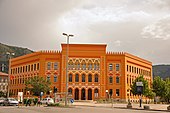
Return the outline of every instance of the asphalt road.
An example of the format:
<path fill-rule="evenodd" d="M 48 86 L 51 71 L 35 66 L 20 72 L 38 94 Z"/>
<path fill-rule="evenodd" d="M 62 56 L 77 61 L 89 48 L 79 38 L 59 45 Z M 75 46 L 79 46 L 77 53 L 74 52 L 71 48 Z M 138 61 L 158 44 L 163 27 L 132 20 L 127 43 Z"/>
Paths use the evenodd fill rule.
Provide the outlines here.
<path fill-rule="evenodd" d="M 0 113 L 140 113 L 138 112 L 143 113 L 160 113 L 160 111 L 152 111 L 138 110 L 124 109 L 112 108 L 96 107 L 85 107 L 79 106 L 68 108 L 51 107 L 31 107 L 33 106 L 25 107 L 26 106 L 22 107 L 18 108 L 19 107 L 11 106 L 0 106 Z M 168 113 L 166 112 L 162 112 L 161 110 L 161 113 Z"/>

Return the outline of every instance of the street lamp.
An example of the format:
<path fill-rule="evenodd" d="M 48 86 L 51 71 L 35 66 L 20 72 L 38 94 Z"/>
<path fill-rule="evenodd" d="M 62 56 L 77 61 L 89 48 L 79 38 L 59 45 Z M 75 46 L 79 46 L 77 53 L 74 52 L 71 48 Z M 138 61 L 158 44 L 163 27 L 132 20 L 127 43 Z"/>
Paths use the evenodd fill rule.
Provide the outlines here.
<path fill-rule="evenodd" d="M 11 66 L 11 56 L 14 56 L 16 54 L 12 52 L 6 52 L 6 54 L 7 54 L 9 59 L 9 63 L 8 76 L 8 87 L 7 98 L 9 98 L 9 93 L 10 89 L 9 91 L 10 80 L 11 68 L 10 70 Z"/>
<path fill-rule="evenodd" d="M 69 37 L 73 37 L 74 35 L 63 33 L 63 35 L 67 37 L 67 45 L 66 58 L 66 87 L 65 100 L 65 106 L 67 106 L 67 102 L 68 88 L 68 61 L 69 47 Z"/>

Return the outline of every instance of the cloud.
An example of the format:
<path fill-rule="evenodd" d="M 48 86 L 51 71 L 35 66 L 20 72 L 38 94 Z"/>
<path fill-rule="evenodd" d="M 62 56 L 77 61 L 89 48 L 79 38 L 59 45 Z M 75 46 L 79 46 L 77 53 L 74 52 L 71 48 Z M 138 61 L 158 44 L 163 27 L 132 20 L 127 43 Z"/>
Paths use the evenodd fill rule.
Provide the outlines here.
<path fill-rule="evenodd" d="M 158 39 L 166 40 L 170 39 L 170 16 L 167 16 L 158 21 L 149 25 L 144 28 L 141 34 L 142 34 L 143 38 L 147 38 Z"/>

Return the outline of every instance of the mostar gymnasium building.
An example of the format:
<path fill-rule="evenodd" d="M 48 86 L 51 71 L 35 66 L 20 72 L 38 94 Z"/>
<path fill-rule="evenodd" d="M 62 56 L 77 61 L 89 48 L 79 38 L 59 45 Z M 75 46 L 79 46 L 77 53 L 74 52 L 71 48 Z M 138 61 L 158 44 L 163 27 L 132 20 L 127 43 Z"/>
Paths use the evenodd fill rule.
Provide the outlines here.
<path fill-rule="evenodd" d="M 152 64 L 151 62 L 128 53 L 122 52 L 106 52 L 106 44 L 69 44 L 69 51 L 68 72 L 68 92 L 69 96 L 70 96 L 76 100 L 90 100 L 111 98 L 115 99 L 128 100 L 128 98 L 134 101 L 138 100 L 138 97 L 133 95 L 130 91 L 130 86 L 135 79 L 140 75 L 143 75 L 148 82 L 150 86 L 152 82 Z M 18 96 L 18 92 L 24 92 L 24 96 L 32 95 L 25 91 L 25 80 L 35 76 L 41 76 L 52 82 L 51 87 L 52 91 L 49 95 L 53 97 L 53 89 L 55 86 L 58 90 L 58 94 L 64 93 L 66 88 L 66 56 L 67 44 L 61 44 L 63 50 L 59 51 L 44 51 L 36 52 L 15 58 L 11 59 L 11 74 L 13 78 L 10 83 L 10 91 L 14 96 Z M 65 95 L 59 95 L 62 97 Z"/>

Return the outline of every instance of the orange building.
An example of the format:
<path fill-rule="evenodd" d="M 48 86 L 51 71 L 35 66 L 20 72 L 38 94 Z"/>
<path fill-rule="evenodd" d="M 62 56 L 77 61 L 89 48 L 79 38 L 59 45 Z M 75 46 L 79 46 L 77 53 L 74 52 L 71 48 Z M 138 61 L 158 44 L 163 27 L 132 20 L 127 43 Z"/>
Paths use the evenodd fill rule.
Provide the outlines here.
<path fill-rule="evenodd" d="M 69 44 L 69 50 L 68 73 L 68 91 L 70 96 L 76 100 L 90 100 L 110 98 L 117 99 L 126 100 L 130 98 L 135 101 L 138 97 L 133 96 L 130 91 L 130 85 L 135 78 L 142 74 L 147 81 L 151 84 L 152 80 L 152 63 L 148 61 L 130 54 L 122 52 L 106 52 L 106 44 Z M 26 80 L 34 76 L 41 76 L 51 81 L 51 86 L 52 90 L 55 86 L 58 90 L 58 93 L 64 93 L 66 88 L 66 56 L 67 44 L 61 44 L 63 50 L 59 51 L 41 51 L 15 58 L 11 59 L 11 73 L 13 77 L 10 84 L 10 91 L 15 97 L 19 91 L 24 92 L 24 95 L 31 95 L 24 90 L 25 86 L 24 84 Z M 53 96 L 53 92 L 51 92 L 50 96 Z"/>

